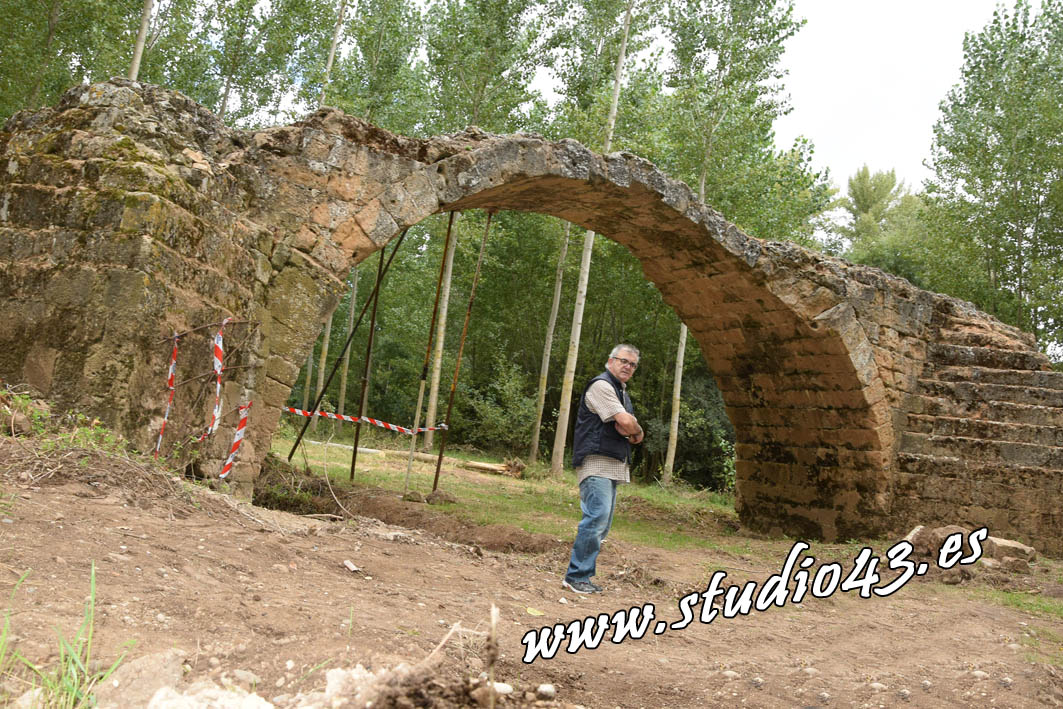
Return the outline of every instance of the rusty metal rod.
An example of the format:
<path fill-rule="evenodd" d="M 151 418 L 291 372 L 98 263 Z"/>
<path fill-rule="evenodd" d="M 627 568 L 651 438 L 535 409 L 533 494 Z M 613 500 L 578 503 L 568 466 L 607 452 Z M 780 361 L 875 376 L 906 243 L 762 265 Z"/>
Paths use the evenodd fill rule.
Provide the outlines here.
<path fill-rule="evenodd" d="M 440 447 L 435 472 L 432 491 L 435 492 L 438 486 L 439 477 L 448 435 L 451 415 L 460 371 L 463 351 L 465 343 L 477 286 L 480 274 L 486 243 L 492 221 L 492 212 L 488 212 L 486 222 L 470 292 L 469 300 L 462 330 L 454 375 L 450 392 L 445 421 L 446 428 L 444 428 L 440 438 Z"/>
<path fill-rule="evenodd" d="M 311 410 L 316 411 L 331 381 L 339 367 L 343 355 L 349 347 L 366 311 L 371 300 L 375 297 L 376 291 L 379 286 L 378 282 L 362 310 L 357 321 L 351 330 L 346 341 L 337 358 Z M 311 417 L 308 417 L 302 428 L 287 457 L 290 462 L 310 423 Z M 403 230 L 389 258 L 384 270 L 385 274 L 390 267 L 392 261 L 407 234 L 408 228 Z"/>
<path fill-rule="evenodd" d="M 215 376 L 215 372 L 212 370 L 202 374 L 188 378 L 175 384 L 174 389 L 188 383 L 211 376 Z M 258 365 L 238 365 L 240 366 L 224 367 L 224 371 L 238 370 L 252 368 Z"/>
<path fill-rule="evenodd" d="M 383 250 L 380 255 L 376 285 L 374 289 L 372 310 L 367 341 L 367 348 L 361 385 L 358 420 L 355 424 L 355 428 L 349 480 L 353 481 L 355 472 L 358 448 L 362 423 L 362 419 L 366 414 L 368 378 L 370 370 L 379 297 L 379 287 L 383 278 L 383 269 L 384 263 Z"/>
<path fill-rule="evenodd" d="M 445 241 L 442 253 L 435 300 L 429 327 L 425 356 L 419 384 L 419 388 L 411 437 L 411 442 L 404 485 L 404 497 L 408 491 L 409 479 L 416 446 L 417 430 L 419 426 L 421 409 L 431 355 L 433 337 L 437 319 L 447 254 L 450 245 L 455 212 L 451 210 L 448 222 Z"/>
<path fill-rule="evenodd" d="M 161 341 L 167 342 L 171 341 L 176 337 L 180 338 L 201 330 L 221 325 L 222 321 L 214 323 L 210 323 L 179 333 L 165 337 Z M 231 320 L 228 325 L 248 324 L 249 323 L 259 325 L 256 322 L 247 320 L 239 321 Z"/>

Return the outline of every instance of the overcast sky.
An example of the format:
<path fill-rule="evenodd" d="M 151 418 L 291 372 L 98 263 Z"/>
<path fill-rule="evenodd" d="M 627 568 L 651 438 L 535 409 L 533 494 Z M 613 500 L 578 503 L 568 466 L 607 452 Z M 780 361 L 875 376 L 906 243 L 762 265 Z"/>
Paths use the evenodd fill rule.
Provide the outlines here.
<path fill-rule="evenodd" d="M 832 182 L 844 192 L 849 177 L 865 163 L 874 171 L 894 170 L 910 189 L 918 189 L 930 172 L 921 164 L 929 155 L 933 126 L 938 118 L 938 104 L 958 81 L 963 60 L 962 45 L 965 32 L 981 30 L 991 18 L 997 2 L 993 0 L 795 0 L 796 13 L 808 22 L 788 44 L 782 63 L 790 71 L 785 81 L 793 111 L 775 123 L 778 147 L 787 149 L 797 135 L 804 135 L 815 144 L 814 167 L 830 169 Z M 1010 11 L 1014 2 L 1004 4 Z"/>

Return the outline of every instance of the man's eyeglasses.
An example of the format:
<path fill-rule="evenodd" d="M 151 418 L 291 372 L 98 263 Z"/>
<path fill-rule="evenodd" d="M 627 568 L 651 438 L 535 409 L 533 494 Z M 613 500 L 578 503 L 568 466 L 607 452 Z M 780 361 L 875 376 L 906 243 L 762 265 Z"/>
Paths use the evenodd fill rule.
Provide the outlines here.
<path fill-rule="evenodd" d="M 637 369 L 638 365 L 638 361 L 632 361 L 622 357 L 615 357 L 614 355 L 613 359 L 617 360 L 622 366 L 629 366 L 633 369 Z"/>

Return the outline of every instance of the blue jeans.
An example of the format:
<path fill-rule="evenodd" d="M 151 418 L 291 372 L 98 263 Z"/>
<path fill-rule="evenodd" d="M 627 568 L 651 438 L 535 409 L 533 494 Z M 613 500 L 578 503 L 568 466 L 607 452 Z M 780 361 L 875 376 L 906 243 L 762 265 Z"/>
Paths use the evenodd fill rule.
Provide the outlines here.
<path fill-rule="evenodd" d="M 578 526 L 569 564 L 565 577 L 567 581 L 587 581 L 595 575 L 597 557 L 600 551 L 601 541 L 609 531 L 614 513 L 618 482 L 613 480 L 597 476 L 589 476 L 580 483 L 580 498 L 582 518 Z"/>

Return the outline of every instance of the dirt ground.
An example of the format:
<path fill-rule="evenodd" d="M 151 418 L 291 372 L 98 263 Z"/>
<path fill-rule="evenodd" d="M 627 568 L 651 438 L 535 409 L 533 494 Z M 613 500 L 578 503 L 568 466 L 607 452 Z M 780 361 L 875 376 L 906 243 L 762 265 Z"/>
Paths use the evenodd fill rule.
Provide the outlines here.
<path fill-rule="evenodd" d="M 35 440 L 0 437 L 0 475 L 7 502 L 0 510 L 0 579 L 10 613 L 10 644 L 41 666 L 56 659 L 58 632 L 70 639 L 83 621 L 92 565 L 96 568 L 94 659 L 109 664 L 125 649 L 126 661 L 168 653 L 178 658 L 177 690 L 203 680 L 243 687 L 281 707 L 325 684 L 326 670 L 361 665 L 371 671 L 428 659 L 453 626 L 487 632 L 492 604 L 500 609 L 497 631 L 500 654 L 492 678 L 517 688 L 500 706 L 533 705 L 531 692 L 544 682 L 555 686 L 558 706 L 573 704 L 596 708 L 846 706 L 1019 707 L 1063 705 L 1063 673 L 1051 663 L 1063 656 L 1063 622 L 996 605 L 969 592 L 971 585 L 1006 585 L 1035 594 L 1059 582 L 1060 564 L 1042 559 L 1031 574 L 1007 578 L 981 575 L 957 588 L 930 577 L 913 580 L 889 598 L 863 599 L 847 593 L 687 627 L 544 659 L 524 665 L 521 638 L 528 630 L 654 602 L 658 619 L 678 620 L 678 599 L 691 590 L 703 590 L 712 571 L 724 569 L 731 583 L 767 577 L 782 565 L 791 542 L 750 539 L 751 555 L 711 550 L 662 551 L 610 540 L 598 561 L 603 594 L 580 598 L 559 585 L 571 542 L 504 527 L 472 528 L 447 520 L 426 505 L 400 501 L 390 493 L 366 491 L 345 501 L 359 517 L 352 521 L 328 521 L 250 506 L 131 461 L 81 449 L 44 451 Z M 389 702 L 388 706 L 477 706 L 475 693 L 451 690 L 488 668 L 491 653 L 484 636 L 455 632 L 446 640 L 422 689 Z M 856 547 L 812 545 L 817 558 L 850 561 Z M 119 693 L 118 705 L 141 701 Z M 8 679 L 7 692 L 18 695 L 19 685 Z"/>

